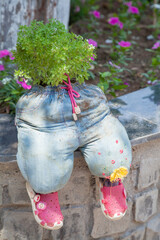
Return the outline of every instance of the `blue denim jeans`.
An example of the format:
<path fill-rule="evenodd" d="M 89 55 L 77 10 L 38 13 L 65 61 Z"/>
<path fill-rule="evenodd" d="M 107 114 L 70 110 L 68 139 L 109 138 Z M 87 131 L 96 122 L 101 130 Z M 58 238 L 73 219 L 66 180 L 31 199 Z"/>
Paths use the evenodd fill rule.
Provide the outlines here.
<path fill-rule="evenodd" d="M 99 177 L 103 177 L 110 176 L 114 170 L 120 167 L 124 167 L 129 170 L 131 162 L 131 146 L 126 132 L 123 126 L 116 118 L 111 115 L 106 98 L 102 91 L 97 86 L 84 84 L 81 85 L 77 84 L 72 84 L 74 90 L 76 90 L 81 96 L 75 100 L 81 111 L 76 122 L 73 120 L 71 103 L 67 90 L 61 88 L 61 86 L 55 87 L 44 87 L 38 86 L 34 87 L 20 98 L 17 104 L 16 115 L 16 122 L 18 133 L 18 148 L 17 159 L 19 167 L 23 176 L 31 185 L 36 192 L 44 194 L 57 191 L 65 186 L 71 175 L 74 161 L 74 152 L 78 147 L 83 155 L 92 174 Z"/>

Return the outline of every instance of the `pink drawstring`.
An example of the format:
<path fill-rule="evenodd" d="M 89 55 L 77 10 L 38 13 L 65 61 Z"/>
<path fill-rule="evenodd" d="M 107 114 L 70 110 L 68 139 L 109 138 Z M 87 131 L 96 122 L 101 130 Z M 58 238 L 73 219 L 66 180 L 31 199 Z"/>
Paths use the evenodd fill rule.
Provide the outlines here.
<path fill-rule="evenodd" d="M 63 80 L 63 83 L 67 86 L 65 87 L 61 87 L 61 89 L 65 89 L 67 90 L 71 101 L 72 109 L 73 117 L 76 122 L 77 118 L 77 114 L 80 114 L 81 110 L 80 111 L 79 105 L 78 107 L 75 101 L 74 97 L 77 98 L 81 97 L 80 96 L 80 94 L 73 89 L 71 83 L 69 75 L 68 76 L 65 72 L 65 74 L 68 78 L 68 83 Z"/>

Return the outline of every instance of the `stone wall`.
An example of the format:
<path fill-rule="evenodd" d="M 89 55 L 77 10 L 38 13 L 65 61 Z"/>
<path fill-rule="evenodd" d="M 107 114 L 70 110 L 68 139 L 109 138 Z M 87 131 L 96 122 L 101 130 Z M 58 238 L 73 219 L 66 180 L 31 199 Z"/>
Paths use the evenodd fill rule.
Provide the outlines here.
<path fill-rule="evenodd" d="M 128 211 L 124 218 L 118 221 L 110 221 L 105 218 L 100 208 L 99 200 L 98 179 L 91 175 L 85 162 L 80 152 L 75 152 L 75 163 L 72 175 L 68 183 L 59 193 L 60 203 L 64 219 L 64 225 L 60 230 L 52 231 L 46 230 L 42 228 L 36 223 L 32 214 L 31 205 L 25 187 L 25 182 L 19 170 L 16 162 L 14 158 L 7 162 L 3 161 L 0 162 L 0 240 L 91 240 L 95 239 L 100 240 L 160 240 L 160 198 L 158 197 L 160 190 L 160 139 L 156 139 L 139 145 L 133 146 L 133 160 L 130 173 L 124 181 L 127 193 Z"/>

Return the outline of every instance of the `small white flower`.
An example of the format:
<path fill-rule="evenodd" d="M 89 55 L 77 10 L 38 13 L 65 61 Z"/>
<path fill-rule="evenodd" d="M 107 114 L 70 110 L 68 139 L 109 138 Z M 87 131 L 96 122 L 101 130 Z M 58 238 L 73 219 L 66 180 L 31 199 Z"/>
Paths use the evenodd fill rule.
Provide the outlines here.
<path fill-rule="evenodd" d="M 153 40 L 154 38 L 154 36 L 152 35 L 148 35 L 147 38 L 147 40 Z"/>
<path fill-rule="evenodd" d="M 12 80 L 13 79 L 7 77 L 3 79 L 2 82 L 4 85 Z"/>
<path fill-rule="evenodd" d="M 153 4 L 151 7 L 153 8 L 160 9 L 160 4 Z"/>
<path fill-rule="evenodd" d="M 110 44 L 114 41 L 110 39 L 106 39 L 105 42 L 105 43 Z"/>

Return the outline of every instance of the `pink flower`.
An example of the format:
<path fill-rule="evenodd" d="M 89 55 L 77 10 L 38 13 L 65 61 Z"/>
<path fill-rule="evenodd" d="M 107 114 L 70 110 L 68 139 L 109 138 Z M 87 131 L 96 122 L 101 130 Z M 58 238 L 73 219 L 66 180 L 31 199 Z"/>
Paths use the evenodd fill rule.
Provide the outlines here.
<path fill-rule="evenodd" d="M 132 6 L 132 1 L 124 3 L 124 5 L 128 5 L 126 6 L 130 7 Z"/>
<path fill-rule="evenodd" d="M 121 41 L 117 43 L 122 47 L 130 47 L 131 45 L 131 43 L 126 41 Z"/>
<path fill-rule="evenodd" d="M 0 65 L 0 71 L 4 71 L 4 65 Z"/>
<path fill-rule="evenodd" d="M 0 53 L 0 58 L 5 58 L 3 57 L 9 56 L 12 61 L 14 58 L 12 55 L 13 54 L 6 49 L 3 50 L 1 50 Z"/>
<path fill-rule="evenodd" d="M 80 6 L 76 6 L 74 12 L 77 12 L 75 13 L 80 12 Z"/>
<path fill-rule="evenodd" d="M 152 49 L 156 49 L 160 47 L 160 42 L 156 42 L 153 46 Z"/>
<path fill-rule="evenodd" d="M 127 82 L 124 82 L 124 85 L 130 86 L 131 85 Z"/>
<path fill-rule="evenodd" d="M 138 8 L 133 6 L 129 6 L 128 11 L 129 12 L 135 14 L 139 14 L 139 9 Z"/>
<path fill-rule="evenodd" d="M 95 60 L 94 57 L 96 55 L 94 55 L 90 58 L 94 61 Z"/>
<path fill-rule="evenodd" d="M 5 56 L 10 56 L 10 52 L 6 49 L 2 50 L 0 52 L 0 58 L 7 57 Z"/>
<path fill-rule="evenodd" d="M 88 39 L 88 43 L 96 47 L 97 47 L 97 42 L 92 39 Z"/>
<path fill-rule="evenodd" d="M 24 89 L 31 89 L 31 85 L 27 85 L 27 84 L 24 78 L 23 77 L 23 81 L 18 81 L 17 79 L 17 83 L 21 85 Z"/>
<path fill-rule="evenodd" d="M 16 58 L 12 56 L 12 52 L 10 55 L 10 59 L 13 60 Z"/>
<path fill-rule="evenodd" d="M 120 29 L 124 28 L 123 27 L 123 23 L 121 22 L 120 21 L 118 17 L 111 17 L 108 22 L 109 24 L 114 25 L 119 25 Z"/>
<path fill-rule="evenodd" d="M 123 27 L 123 23 L 119 21 L 119 22 L 118 24 L 121 30 Z"/>
<path fill-rule="evenodd" d="M 119 18 L 117 17 L 111 17 L 108 22 L 109 24 L 114 25 L 118 24 L 119 22 Z"/>
<path fill-rule="evenodd" d="M 90 14 L 94 15 L 94 17 L 99 18 L 100 18 L 100 12 L 95 10 L 95 11 L 90 12 Z"/>

